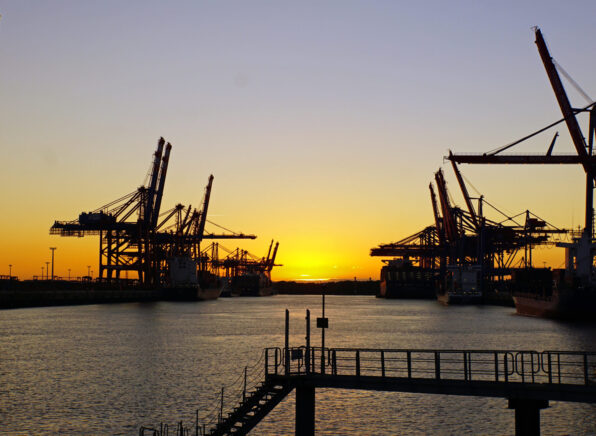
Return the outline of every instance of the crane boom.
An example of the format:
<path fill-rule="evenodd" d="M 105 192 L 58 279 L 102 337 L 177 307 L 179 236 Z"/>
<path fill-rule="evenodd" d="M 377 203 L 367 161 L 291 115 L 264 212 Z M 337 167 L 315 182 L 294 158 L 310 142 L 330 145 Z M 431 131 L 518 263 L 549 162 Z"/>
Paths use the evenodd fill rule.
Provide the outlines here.
<path fill-rule="evenodd" d="M 164 189 L 168 165 L 170 152 L 172 147 L 169 141 L 166 145 L 166 150 L 164 155 L 162 159 L 161 168 L 159 174 L 159 182 L 158 187 L 156 193 L 154 206 L 152 209 L 151 227 L 154 228 L 156 227 L 159 216 L 160 210 Z"/>
<path fill-rule="evenodd" d="M 456 240 L 458 235 L 456 226 L 448 196 L 445 182 L 441 168 L 435 174 L 435 180 L 437 184 L 437 188 L 442 211 L 445 235 L 448 243 Z"/>
<path fill-rule="evenodd" d="M 545 69 L 554 92 L 563 115 L 578 155 L 586 173 L 590 173 L 592 169 L 588 159 L 588 155 L 586 151 L 586 144 L 573 110 L 549 52 L 539 27 L 535 29 L 536 42 L 540 56 L 544 65 Z"/>
<path fill-rule="evenodd" d="M 215 176 L 209 175 L 208 183 L 205 189 L 205 193 L 203 207 L 200 215 L 200 219 L 198 228 L 197 233 L 200 241 L 203 237 L 206 222 L 209 203 L 213 180 Z"/>
<path fill-rule="evenodd" d="M 430 191 L 434 217 L 435 221 L 436 229 L 440 245 L 444 243 L 444 237 L 441 228 L 440 221 L 441 223 L 441 218 L 439 214 L 436 197 L 432 184 L 430 182 L 429 187 Z"/>
<path fill-rule="evenodd" d="M 147 193 L 145 208 L 145 222 L 148 226 L 152 222 L 153 210 L 154 206 L 156 189 L 158 178 L 163 149 L 165 142 L 164 138 L 160 137 L 158 144 L 157 150 L 154 154 L 154 158 L 151 175 L 150 184 Z"/>

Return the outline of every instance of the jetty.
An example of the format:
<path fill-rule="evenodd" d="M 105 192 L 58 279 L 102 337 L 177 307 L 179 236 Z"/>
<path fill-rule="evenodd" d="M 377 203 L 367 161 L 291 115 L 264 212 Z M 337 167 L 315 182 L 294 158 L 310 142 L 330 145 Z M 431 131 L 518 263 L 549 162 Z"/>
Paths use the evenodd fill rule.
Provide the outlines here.
<path fill-rule="evenodd" d="M 199 426 L 197 413 L 195 435 L 246 435 L 290 393 L 295 389 L 295 435 L 315 435 L 316 388 L 348 389 L 501 398 L 506 399 L 508 408 L 514 410 L 515 435 L 540 435 L 540 410 L 548 407 L 551 401 L 596 403 L 596 352 L 515 350 L 329 348 L 310 345 L 310 312 L 306 310 L 306 344 L 298 346 L 289 346 L 289 311 L 286 310 L 285 347 L 270 347 L 265 349 L 259 364 L 251 367 L 264 378 L 250 390 L 247 387 L 247 368 L 244 369 L 243 387 L 236 406 L 226 414 L 224 410 L 224 390 L 211 422 L 214 427 Z M 161 429 L 142 427 L 139 435 L 165 435 L 163 424 Z M 328 328 L 328 318 L 317 318 L 318 328 Z M 178 433 L 191 434 L 180 422 Z"/>

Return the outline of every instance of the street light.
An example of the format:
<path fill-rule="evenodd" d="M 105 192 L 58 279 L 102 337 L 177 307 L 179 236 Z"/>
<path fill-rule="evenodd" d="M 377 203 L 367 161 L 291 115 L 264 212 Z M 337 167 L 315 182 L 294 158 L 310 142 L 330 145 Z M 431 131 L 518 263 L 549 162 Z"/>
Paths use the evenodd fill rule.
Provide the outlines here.
<path fill-rule="evenodd" d="M 49 247 L 52 253 L 52 261 L 51 259 L 52 267 L 51 272 L 52 272 L 51 276 L 51 280 L 54 280 L 54 253 L 57 247 Z"/>
<path fill-rule="evenodd" d="M 9 264 L 9 279 L 10 279 L 12 275 L 11 272 L 12 264 Z"/>
<path fill-rule="evenodd" d="M 41 270 L 41 280 L 43 280 L 44 276 L 44 268 L 42 265 Z"/>
<path fill-rule="evenodd" d="M 90 269 L 90 265 L 87 266 L 88 270 L 88 277 L 92 276 L 91 275 Z"/>
<path fill-rule="evenodd" d="M 71 270 L 69 267 L 68 272 L 68 279 L 70 282 L 71 274 Z"/>
<path fill-rule="evenodd" d="M 50 279 L 49 278 L 49 266 L 50 262 L 49 261 L 44 263 L 46 263 L 46 280 Z"/>

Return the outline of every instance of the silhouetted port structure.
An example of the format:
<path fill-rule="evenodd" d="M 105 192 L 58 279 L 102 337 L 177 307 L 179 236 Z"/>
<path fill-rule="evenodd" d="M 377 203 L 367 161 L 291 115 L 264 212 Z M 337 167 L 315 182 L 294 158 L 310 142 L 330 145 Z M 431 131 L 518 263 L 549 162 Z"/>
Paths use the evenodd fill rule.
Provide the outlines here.
<path fill-rule="evenodd" d="M 289 311 L 286 311 L 286 331 L 284 347 L 265 348 L 257 364 L 244 368 L 244 377 L 239 378 L 236 385 L 226 387 L 229 392 L 238 392 L 237 397 L 226 397 L 222 387 L 220 403 L 213 406 L 213 413 L 203 416 L 200 423 L 198 411 L 194 434 L 208 435 L 246 435 L 294 389 L 296 394 L 295 435 L 315 435 L 315 394 L 317 388 L 331 388 L 500 398 L 507 399 L 509 409 L 514 409 L 516 435 L 540 435 L 540 410 L 549 407 L 549 401 L 596 403 L 596 352 L 509 350 L 472 350 L 333 348 L 312 347 L 310 341 L 310 311 L 306 311 L 306 345 L 292 348 L 289 342 Z M 142 426 L 140 434 L 161 435 L 164 431 Z M 225 415 L 226 399 L 235 406 Z M 181 422 L 178 428 L 185 430 Z"/>
<path fill-rule="evenodd" d="M 209 177 L 200 209 L 178 204 L 169 210 L 161 213 L 161 206 L 172 145 L 160 137 L 154 154 L 147 185 L 138 188 L 132 192 L 90 212 L 82 212 L 75 221 L 56 221 L 50 229 L 50 234 L 74 237 L 81 237 L 91 235 L 99 235 L 100 240 L 99 257 L 99 279 L 108 282 L 123 280 L 122 272 L 132 272 L 145 285 L 154 287 L 162 285 L 166 281 L 167 259 L 179 256 L 191 257 L 198 265 L 206 267 L 205 254 L 201 249 L 201 241 L 212 239 L 253 239 L 257 236 L 226 230 L 221 234 L 207 233 L 205 228 L 213 180 L 213 175 Z"/>
<path fill-rule="evenodd" d="M 435 224 L 411 236 L 394 243 L 380 245 L 370 251 L 372 256 L 395 257 L 382 270 L 381 280 L 409 268 L 433 278 L 439 293 L 444 288 L 453 287 L 457 280 L 462 287 L 464 271 L 478 275 L 477 286 L 484 291 L 502 287 L 503 279 L 510 279 L 529 291 L 546 296 L 550 295 L 552 284 L 552 272 L 547 269 L 534 268 L 532 262 L 532 247 L 553 243 L 552 236 L 558 234 L 567 238 L 572 237 L 572 242 L 558 242 L 557 246 L 566 248 L 566 281 L 582 288 L 595 287 L 594 264 L 594 221 L 593 200 L 594 178 L 596 174 L 596 158 L 593 154 L 594 140 L 596 133 L 596 103 L 592 102 L 581 108 L 572 108 L 559 76 L 555 63 L 549 53 L 540 29 L 536 28 L 535 33 L 538 50 L 562 113 L 563 118 L 516 141 L 483 154 L 459 154 L 450 152 L 446 159 L 450 161 L 465 201 L 466 211 L 451 205 L 442 170 L 434 174 L 438 199 L 431 183 L 430 190 Z M 502 222 L 493 222 L 483 215 L 483 206 L 493 206 L 480 195 L 478 199 L 471 198 L 457 165 L 463 164 L 581 164 L 586 174 L 585 226 L 581 236 L 573 235 L 570 231 L 557 228 L 526 210 L 524 223 L 516 217 L 506 217 Z M 558 132 L 551 139 L 545 155 L 508 155 L 503 152 L 564 122 L 567 126 L 577 155 L 561 155 L 553 154 Z M 576 116 L 589 111 L 588 140 L 584 138 Z M 524 253 L 522 261 L 517 265 L 513 262 L 522 249 Z M 473 200 L 478 200 L 476 211 Z M 573 86 L 579 86 L 571 79 Z M 538 289 L 531 289 L 534 284 Z M 579 88 L 580 93 L 587 97 Z"/>
<path fill-rule="evenodd" d="M 487 164 L 581 164 L 586 175 L 585 214 L 584 228 L 580 237 L 576 238 L 572 243 L 558 244 L 567 249 L 567 257 L 566 268 L 570 274 L 573 273 L 583 286 L 594 286 L 593 266 L 594 248 L 594 216 L 593 201 L 594 179 L 596 175 L 596 156 L 593 155 L 596 132 L 596 102 L 592 102 L 581 108 L 573 108 L 566 93 L 558 73 L 555 63 L 548 50 L 540 29 L 536 28 L 535 32 L 536 42 L 540 56 L 559 105 L 563 118 L 510 144 L 484 154 L 451 154 L 448 158 L 452 163 Z M 547 150 L 544 155 L 506 155 L 501 153 L 563 122 L 565 122 L 577 155 L 556 155 L 552 154 L 558 134 L 554 135 Z M 589 115 L 587 142 L 584 137 L 576 116 L 587 111 Z"/>
<path fill-rule="evenodd" d="M 529 211 L 525 211 L 511 218 L 503 213 L 503 220 L 499 222 L 487 218 L 484 214 L 484 210 L 487 206 L 499 211 L 481 196 L 475 199 L 470 196 L 455 160 L 450 160 L 466 205 L 466 211 L 452 204 L 443 172 L 440 168 L 435 174 L 436 193 L 432 183 L 429 185 L 430 195 L 435 224 L 397 242 L 380 245 L 370 250 L 371 256 L 392 257 L 399 260 L 398 264 L 389 260 L 381 274 L 398 274 L 407 269 L 407 264 L 411 265 L 416 273 L 425 277 L 429 287 L 435 288 L 440 292 L 441 288 L 454 286 L 454 271 L 472 271 L 475 277 L 474 282 L 480 289 L 495 289 L 521 263 L 524 268 L 530 268 L 532 264 L 532 249 L 537 246 L 552 243 L 550 235 L 566 235 L 568 230 L 556 228 Z M 477 200 L 477 211 L 472 201 Z M 518 257 L 519 252 L 523 252 L 523 258 Z M 381 280 L 393 278 L 385 276 Z"/>

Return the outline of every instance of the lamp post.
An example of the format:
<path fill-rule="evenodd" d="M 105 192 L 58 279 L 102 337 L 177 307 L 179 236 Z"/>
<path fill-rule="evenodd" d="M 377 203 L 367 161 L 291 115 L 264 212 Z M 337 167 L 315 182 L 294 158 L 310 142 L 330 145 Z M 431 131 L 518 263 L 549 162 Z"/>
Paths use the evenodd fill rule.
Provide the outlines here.
<path fill-rule="evenodd" d="M 49 261 L 44 263 L 46 263 L 46 280 L 50 279 L 49 278 L 49 266 L 50 262 Z"/>
<path fill-rule="evenodd" d="M 88 270 L 88 277 L 92 276 L 91 275 L 90 269 L 90 265 L 87 266 Z"/>
<path fill-rule="evenodd" d="M 68 272 L 68 279 L 70 282 L 71 274 L 71 270 L 69 267 Z"/>
<path fill-rule="evenodd" d="M 54 280 L 54 253 L 57 247 L 49 247 L 52 253 L 52 257 L 51 264 L 52 262 L 51 276 L 51 280 Z"/>
<path fill-rule="evenodd" d="M 11 272 L 12 264 L 7 265 L 9 266 L 9 279 L 10 279 L 12 275 Z"/>
<path fill-rule="evenodd" d="M 41 280 L 45 279 L 44 278 L 44 268 L 42 265 L 41 270 Z"/>

